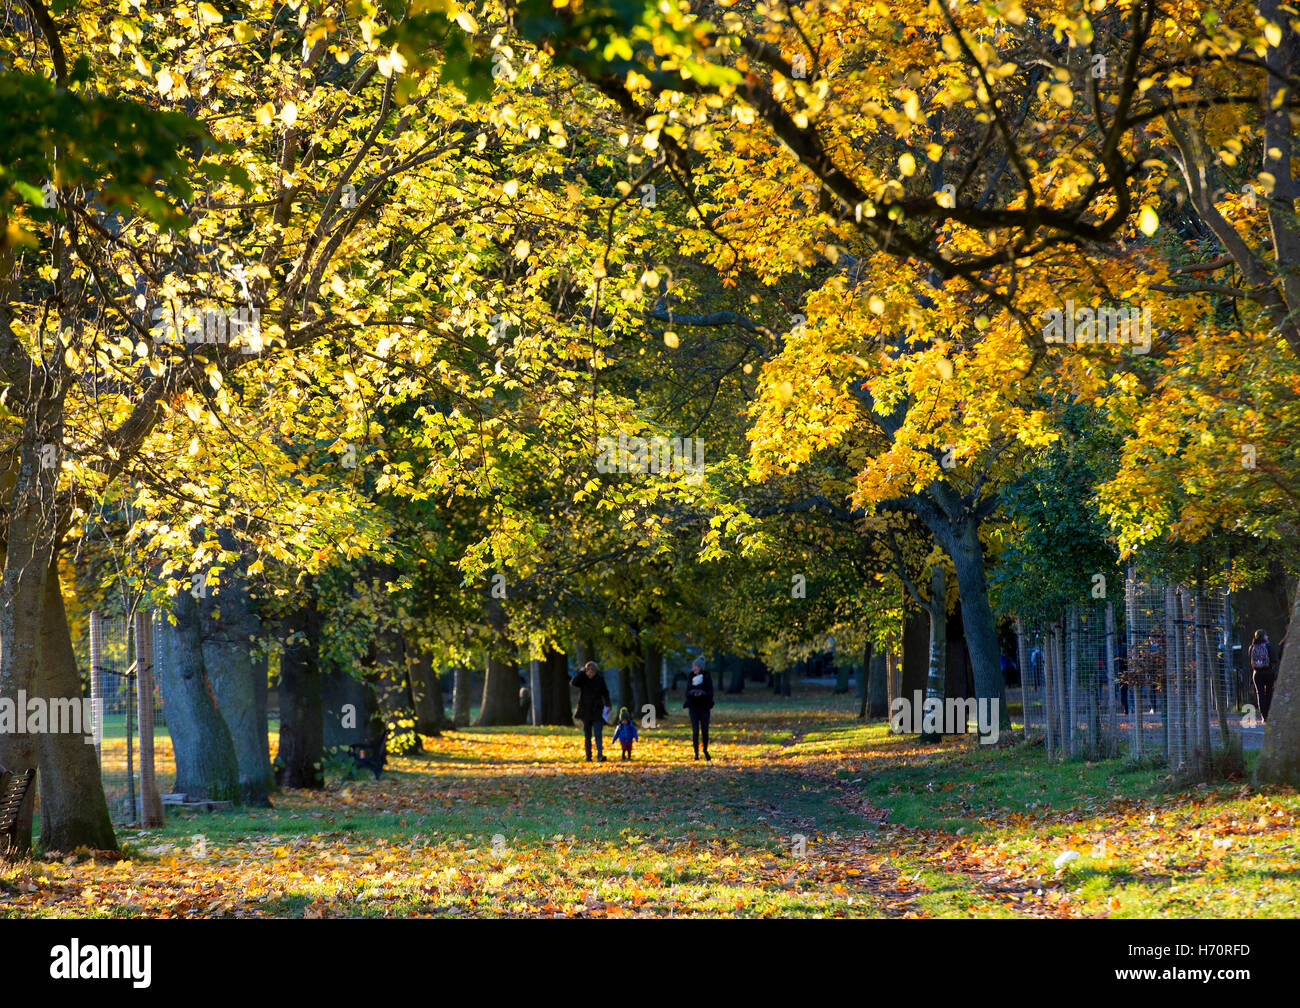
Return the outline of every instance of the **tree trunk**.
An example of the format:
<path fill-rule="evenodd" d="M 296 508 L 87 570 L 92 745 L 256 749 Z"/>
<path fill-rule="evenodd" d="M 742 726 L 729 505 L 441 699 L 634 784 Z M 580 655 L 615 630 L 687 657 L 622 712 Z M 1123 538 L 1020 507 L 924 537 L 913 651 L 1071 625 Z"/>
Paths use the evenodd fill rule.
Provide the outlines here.
<path fill-rule="evenodd" d="M 241 802 L 246 805 L 269 806 L 269 793 L 273 784 L 267 727 L 266 690 L 266 655 L 261 643 L 262 625 L 245 580 L 238 573 L 224 579 L 218 592 L 198 604 L 203 636 L 203 660 L 217 706 L 228 729 L 234 746 L 239 770 Z"/>
<path fill-rule="evenodd" d="M 117 844 L 105 797 L 95 747 L 86 743 L 94 725 L 84 724 L 85 735 L 49 732 L 40 734 L 37 741 L 41 814 L 40 844 L 46 851 L 72 851 L 81 846 L 93 850 L 117 850 Z M 37 679 L 38 695 L 47 699 L 74 700 L 82 710 L 82 689 L 56 565 L 52 565 L 46 581 L 40 660 Z"/>
<path fill-rule="evenodd" d="M 573 712 L 570 703 L 570 692 L 567 655 L 561 651 L 550 651 L 543 660 L 541 669 L 542 687 L 542 724 L 571 726 L 573 722 Z"/>
<path fill-rule="evenodd" d="M 332 666 L 322 666 L 321 684 L 323 749 L 328 752 L 356 744 L 377 745 L 384 736 L 384 726 L 373 684 Z"/>
<path fill-rule="evenodd" d="M 667 719 L 667 709 L 663 698 L 662 679 L 663 654 L 659 646 L 647 645 L 644 652 L 643 669 L 643 677 L 645 689 L 644 699 L 632 716 L 639 722 L 644 713 L 645 704 L 652 705 L 657 719 Z"/>
<path fill-rule="evenodd" d="M 937 702 L 941 713 L 945 697 L 947 634 L 946 599 L 946 572 L 941 564 L 935 563 L 931 569 L 931 583 L 928 604 L 929 626 L 929 657 L 925 699 L 926 703 L 919 715 L 922 719 L 921 742 L 937 742 L 943 731 L 941 723 L 937 730 L 925 731 L 925 709 Z"/>
<path fill-rule="evenodd" d="M 765 673 L 765 665 L 760 658 L 755 657 L 738 663 L 732 668 L 726 692 L 733 695 L 743 693 L 746 680 L 750 674 L 761 675 Z"/>
<path fill-rule="evenodd" d="M 519 697 L 520 686 L 517 665 L 514 659 L 490 655 L 487 661 L 480 713 L 476 725 L 483 726 L 515 725 L 523 723 Z"/>
<path fill-rule="evenodd" d="M 1275 687 L 1255 775 L 1256 782 L 1261 785 L 1282 785 L 1300 789 L 1300 588 L 1297 588 L 1286 633 L 1287 647 L 1283 649 Z"/>
<path fill-rule="evenodd" d="M 18 466 L 5 529 L 4 577 L 0 580 L 0 697 L 11 702 L 16 710 L 21 694 L 35 696 L 43 620 L 42 611 L 48 574 L 55 557 L 56 536 L 54 506 L 58 470 L 42 465 L 43 444 L 62 444 L 62 394 L 49 394 L 43 384 L 51 380 L 44 369 L 36 368 L 33 372 L 32 404 L 28 409 L 17 453 Z M 0 768 L 16 771 L 37 768 L 37 740 L 31 733 L 0 732 Z M 36 788 L 30 788 L 16 830 L 16 851 L 29 850 Z"/>
<path fill-rule="evenodd" d="M 928 660 L 929 632 L 927 616 L 924 612 L 908 611 L 905 614 L 902 648 L 900 696 L 911 699 L 917 691 L 924 693 L 928 674 Z"/>
<path fill-rule="evenodd" d="M 871 665 L 872 645 L 869 639 L 864 646 L 863 660 L 860 672 L 857 678 L 857 688 L 859 703 L 859 719 L 866 719 L 868 712 L 871 683 L 869 682 Z"/>
<path fill-rule="evenodd" d="M 480 726 L 515 725 L 522 723 L 519 695 L 520 686 L 515 650 L 506 636 L 506 615 L 504 609 L 496 599 L 488 599 L 488 622 L 492 630 L 486 665 L 486 673 L 479 717 L 476 723 Z"/>
<path fill-rule="evenodd" d="M 172 791 L 203 799 L 239 801 L 241 796 L 238 760 L 231 734 L 219 711 L 205 670 L 199 613 L 194 599 L 188 591 L 183 590 L 173 598 L 172 609 L 175 625 L 165 624 L 162 636 L 164 660 L 156 665 L 158 687 L 166 705 L 168 729 L 172 739 L 177 771 Z"/>
<path fill-rule="evenodd" d="M 313 583 L 304 604 L 294 609 L 283 621 L 284 648 L 281 655 L 279 692 L 281 717 L 277 760 L 278 768 L 277 782 L 283 787 L 318 789 L 324 786 L 323 764 L 324 752 L 322 689 L 319 655 L 321 624 L 316 591 Z"/>
<path fill-rule="evenodd" d="M 882 649 L 872 649 L 868 655 L 864 655 L 864 674 L 867 678 L 868 686 L 868 705 L 867 714 L 869 718 L 875 719 L 887 717 L 892 699 L 889 695 L 889 678 L 887 656 Z"/>
<path fill-rule="evenodd" d="M 444 718 L 441 680 L 433 666 L 432 656 L 422 650 L 408 645 L 406 649 L 407 659 L 407 672 L 416 720 L 416 729 L 419 734 L 434 737 L 440 734 Z"/>
<path fill-rule="evenodd" d="M 616 715 L 620 707 L 626 706 L 632 712 L 636 705 L 633 690 L 634 684 L 632 670 L 624 663 L 617 671 L 617 695 L 613 700 L 612 706 Z"/>
<path fill-rule="evenodd" d="M 453 694 L 452 727 L 464 727 L 470 723 L 471 708 L 472 672 L 468 666 L 460 665 L 455 668 L 453 676 Z"/>
<path fill-rule="evenodd" d="M 976 698 L 992 701 L 999 721 L 997 726 L 980 725 L 980 734 L 985 735 L 995 727 L 1005 731 L 1010 728 L 994 618 L 989 600 L 983 553 L 976 525 L 967 520 L 955 525 L 945 525 L 939 539 L 954 564 L 958 586 L 964 632 L 972 666 Z"/>

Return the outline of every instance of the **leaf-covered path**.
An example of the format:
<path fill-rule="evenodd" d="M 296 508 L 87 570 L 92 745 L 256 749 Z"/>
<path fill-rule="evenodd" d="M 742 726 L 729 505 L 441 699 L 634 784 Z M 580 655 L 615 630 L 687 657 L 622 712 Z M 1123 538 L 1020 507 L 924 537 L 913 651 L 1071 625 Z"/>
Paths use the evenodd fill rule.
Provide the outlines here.
<path fill-rule="evenodd" d="M 295 916 L 777 916 L 1072 916 L 1296 913 L 1296 796 L 1259 796 L 1231 787 L 1161 795 L 1151 773 L 1115 765 L 1048 765 L 1038 749 L 978 751 L 960 742 L 925 748 L 854 719 L 852 699 L 822 693 L 778 703 L 765 694 L 721 702 L 716 710 L 712 763 L 692 761 L 688 729 L 674 716 L 667 727 L 644 731 L 633 762 L 584 763 L 580 732 L 560 728 L 470 729 L 427 740 L 424 755 L 395 761 L 382 781 L 332 782 L 326 793 L 282 792 L 271 809 L 170 820 L 164 831 L 127 835 L 128 855 L 20 863 L 0 873 L 0 915 Z M 1068 849 L 1080 856 L 1058 870 L 1052 862 Z"/>

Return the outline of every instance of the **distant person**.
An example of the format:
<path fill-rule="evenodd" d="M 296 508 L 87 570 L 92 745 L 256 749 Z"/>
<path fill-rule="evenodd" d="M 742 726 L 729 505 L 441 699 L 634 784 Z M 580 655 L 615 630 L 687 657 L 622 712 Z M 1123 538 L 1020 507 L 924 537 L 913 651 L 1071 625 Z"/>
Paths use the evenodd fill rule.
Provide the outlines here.
<path fill-rule="evenodd" d="M 613 736 L 614 740 L 620 743 L 622 751 L 622 759 L 629 761 L 632 757 L 633 742 L 638 738 L 638 730 L 632 720 L 627 707 L 621 707 L 619 714 L 619 721 Z"/>
<path fill-rule="evenodd" d="M 1260 714 L 1263 719 L 1267 721 L 1277 675 L 1276 663 L 1277 655 L 1273 646 L 1268 640 L 1266 632 L 1259 628 L 1255 633 L 1249 654 Z"/>
<path fill-rule="evenodd" d="M 705 668 L 703 658 L 697 658 L 692 664 L 692 675 L 687 684 L 684 708 L 688 709 L 691 722 L 694 757 L 697 761 L 700 757 L 702 740 L 704 760 L 711 760 L 708 750 L 710 713 L 714 703 L 714 686 L 710 675 Z"/>
<path fill-rule="evenodd" d="M 599 668 L 596 662 L 589 660 L 571 680 L 571 685 L 580 691 L 577 709 L 577 716 L 583 724 L 586 756 L 586 762 L 592 762 L 592 744 L 594 736 L 597 762 L 607 761 L 603 754 L 603 728 L 605 724 L 605 714 L 610 702 L 608 687 L 603 676 L 599 674 Z"/>

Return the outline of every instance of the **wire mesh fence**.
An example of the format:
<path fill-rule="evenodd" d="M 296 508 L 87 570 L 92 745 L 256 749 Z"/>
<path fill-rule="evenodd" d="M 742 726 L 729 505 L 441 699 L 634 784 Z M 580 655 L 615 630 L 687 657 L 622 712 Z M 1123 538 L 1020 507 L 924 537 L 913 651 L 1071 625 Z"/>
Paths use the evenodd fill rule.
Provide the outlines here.
<path fill-rule="evenodd" d="M 1049 756 L 1093 758 L 1125 757 L 1134 761 L 1152 760 L 1165 763 L 1175 774 L 1204 775 L 1223 752 L 1240 751 L 1242 720 L 1238 713 L 1237 679 L 1231 646 L 1231 608 L 1228 594 L 1221 588 L 1154 583 L 1131 572 L 1125 584 L 1124 608 L 1096 600 L 1070 606 L 1056 619 L 1035 624 L 1020 622 L 1025 736 L 1042 739 Z"/>
<path fill-rule="evenodd" d="M 164 708 L 156 686 L 153 641 L 161 630 L 161 616 L 151 613 L 107 615 L 90 613 L 85 653 L 101 779 L 112 822 L 116 826 L 155 823 L 161 814 L 157 799 L 157 781 L 174 775 L 174 763 Z"/>

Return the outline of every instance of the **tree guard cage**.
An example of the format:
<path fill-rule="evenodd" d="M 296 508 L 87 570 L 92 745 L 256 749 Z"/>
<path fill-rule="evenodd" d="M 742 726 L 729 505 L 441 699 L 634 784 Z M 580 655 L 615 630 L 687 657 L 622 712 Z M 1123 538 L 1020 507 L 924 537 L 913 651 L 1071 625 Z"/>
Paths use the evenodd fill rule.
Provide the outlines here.
<path fill-rule="evenodd" d="M 1044 637 L 1041 627 L 1035 623 L 1017 619 L 1017 656 L 1021 680 L 1022 718 L 1026 740 L 1043 738 L 1045 730 L 1044 695 Z"/>
<path fill-rule="evenodd" d="M 101 780 L 113 825 L 158 826 L 163 822 L 156 774 L 173 769 L 165 716 L 155 685 L 152 642 L 158 617 L 151 613 L 134 613 L 129 616 L 108 616 L 92 611 L 88 621 L 88 649 L 91 704 Z"/>
<path fill-rule="evenodd" d="M 1120 721 L 1117 715 L 1116 695 L 1119 652 L 1116 641 L 1118 619 L 1111 603 L 1089 601 L 1070 606 L 1058 619 L 1033 625 L 1021 620 L 1026 657 L 1021 680 L 1026 738 L 1042 737 L 1048 756 L 1103 758 L 1118 754 Z"/>
<path fill-rule="evenodd" d="M 1026 738 L 1042 738 L 1048 756 L 1094 759 L 1116 757 L 1163 762 L 1177 775 L 1204 776 L 1212 769 L 1217 751 L 1240 750 L 1240 722 L 1230 644 L 1230 608 L 1226 590 L 1202 585 L 1167 585 L 1148 582 L 1132 571 L 1126 581 L 1124 608 L 1102 601 L 1078 602 L 1049 623 L 1019 621 Z"/>

